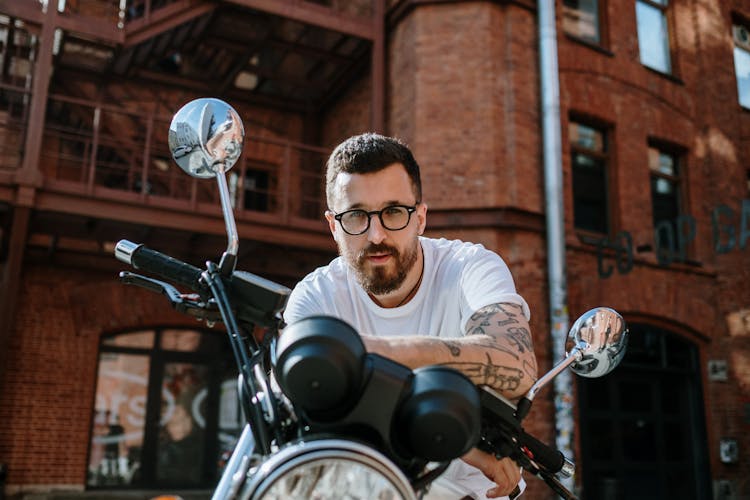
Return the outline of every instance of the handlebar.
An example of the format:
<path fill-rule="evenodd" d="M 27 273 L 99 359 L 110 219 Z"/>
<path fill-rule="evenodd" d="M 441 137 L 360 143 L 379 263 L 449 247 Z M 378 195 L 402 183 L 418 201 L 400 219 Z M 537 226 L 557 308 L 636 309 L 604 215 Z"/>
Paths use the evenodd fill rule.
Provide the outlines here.
<path fill-rule="evenodd" d="M 196 267 L 169 256 L 148 248 L 142 244 L 137 244 L 127 240 L 120 240 L 115 246 L 115 256 L 119 260 L 138 269 L 158 275 L 180 285 L 187 287 L 195 291 L 201 291 L 200 281 L 202 270 Z"/>
<path fill-rule="evenodd" d="M 559 472 L 566 477 L 572 477 L 575 466 L 562 452 L 547 445 L 521 429 L 519 435 L 519 444 L 528 451 L 527 455 L 535 462 L 542 466 L 549 472 L 554 474 Z"/>
<path fill-rule="evenodd" d="M 543 473 L 554 474 L 559 472 L 566 477 L 573 476 L 575 465 L 558 450 L 540 441 L 524 431 L 515 405 L 500 394 L 488 387 L 483 385 L 480 392 L 480 398 L 483 416 L 482 421 L 482 438 L 478 446 L 485 451 L 500 456 L 509 456 L 517 461 L 531 472 L 536 473 L 533 469 L 538 467 Z"/>

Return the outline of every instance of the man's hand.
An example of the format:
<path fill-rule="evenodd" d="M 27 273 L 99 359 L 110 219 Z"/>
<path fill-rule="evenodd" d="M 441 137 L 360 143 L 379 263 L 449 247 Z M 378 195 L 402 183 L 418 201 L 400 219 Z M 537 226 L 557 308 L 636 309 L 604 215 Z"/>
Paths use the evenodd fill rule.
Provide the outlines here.
<path fill-rule="evenodd" d="M 489 479 L 496 483 L 496 487 L 492 488 L 486 492 L 486 496 L 490 498 L 495 498 L 508 495 L 516 489 L 521 478 L 521 471 L 519 465 L 509 458 L 497 459 L 492 455 L 475 448 L 461 458 L 468 464 L 478 469 Z"/>

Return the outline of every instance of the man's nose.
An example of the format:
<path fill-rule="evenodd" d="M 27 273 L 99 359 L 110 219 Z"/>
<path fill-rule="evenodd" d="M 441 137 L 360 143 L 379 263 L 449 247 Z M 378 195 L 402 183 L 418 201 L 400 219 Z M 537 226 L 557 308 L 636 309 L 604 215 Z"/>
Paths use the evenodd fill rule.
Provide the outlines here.
<path fill-rule="evenodd" d="M 379 244 L 385 239 L 387 235 L 386 230 L 382 225 L 378 216 L 373 214 L 370 219 L 370 225 L 367 232 L 367 237 L 369 241 L 375 244 Z"/>

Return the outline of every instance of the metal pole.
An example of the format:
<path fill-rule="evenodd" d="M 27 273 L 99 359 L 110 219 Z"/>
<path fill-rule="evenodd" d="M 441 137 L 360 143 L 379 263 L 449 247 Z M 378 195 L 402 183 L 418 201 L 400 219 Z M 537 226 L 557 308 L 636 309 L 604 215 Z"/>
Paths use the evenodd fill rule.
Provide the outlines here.
<path fill-rule="evenodd" d="M 567 289 L 565 263 L 565 245 L 562 176 L 559 81 L 554 0 L 539 0 L 538 9 L 541 94 L 542 108 L 543 155 L 545 178 L 545 196 L 551 336 L 553 363 L 563 359 L 565 355 L 564 341 L 568 331 L 569 321 L 567 306 Z M 556 447 L 570 459 L 574 458 L 572 445 L 574 428 L 572 378 L 569 370 L 565 370 L 555 378 L 553 388 L 555 408 Z M 573 478 L 567 478 L 562 481 L 569 490 L 573 488 Z"/>

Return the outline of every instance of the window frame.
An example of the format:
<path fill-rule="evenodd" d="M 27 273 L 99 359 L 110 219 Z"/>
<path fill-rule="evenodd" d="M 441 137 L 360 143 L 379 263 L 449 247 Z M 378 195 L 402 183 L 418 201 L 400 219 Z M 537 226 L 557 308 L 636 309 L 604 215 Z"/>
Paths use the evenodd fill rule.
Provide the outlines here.
<path fill-rule="evenodd" d="M 615 151 L 613 138 L 614 134 L 614 126 L 606 121 L 587 115 L 578 113 L 571 113 L 568 122 L 568 157 L 570 164 L 570 172 L 572 219 L 573 230 L 587 241 L 592 238 L 610 237 L 615 234 L 617 230 L 615 205 L 613 196 L 616 191 L 614 184 L 615 177 L 612 172 L 614 163 Z M 603 181 L 606 192 L 604 201 L 605 217 L 605 231 L 601 232 L 576 226 L 576 209 L 575 175 L 576 165 L 573 158 L 577 154 L 583 154 L 603 163 Z M 580 125 L 594 129 L 602 134 L 603 150 L 601 152 L 583 147 L 570 140 L 570 126 Z"/>
<path fill-rule="evenodd" d="M 565 1 L 563 0 L 561 22 L 562 32 L 569 38 L 574 41 L 603 52 L 611 56 L 609 49 L 609 33 L 607 21 L 607 14 L 606 10 L 607 4 L 606 0 L 595 0 L 597 7 L 597 13 L 596 20 L 599 39 L 598 41 L 591 40 L 580 36 L 565 29 L 565 19 L 566 9 L 571 7 L 565 7 Z"/>
<path fill-rule="evenodd" d="M 740 50 L 744 51 L 750 59 L 750 40 L 747 47 L 742 46 L 736 39 L 734 33 L 736 27 L 744 27 L 750 34 L 750 20 L 749 20 L 734 13 L 731 20 L 731 27 L 730 34 L 732 38 L 733 56 L 733 68 L 735 75 L 735 81 L 738 94 L 738 104 L 742 109 L 750 111 L 750 102 L 743 104 L 741 99 L 738 76 L 737 75 L 737 68 L 735 51 Z M 747 84 L 750 88 L 750 83 Z"/>
<path fill-rule="evenodd" d="M 655 149 L 661 154 L 666 154 L 672 157 L 675 168 L 676 175 L 663 173 L 652 169 L 647 157 L 647 165 L 649 173 L 649 187 L 651 184 L 651 180 L 655 177 L 666 180 L 676 185 L 678 191 L 677 196 L 677 216 L 684 215 L 688 215 L 689 200 L 687 194 L 687 173 L 685 156 L 686 158 L 687 149 L 678 145 L 655 139 L 649 139 L 647 143 L 647 150 Z M 654 228 L 658 222 L 655 217 L 653 199 L 653 192 L 650 192 L 651 197 L 652 223 Z"/>
<path fill-rule="evenodd" d="M 161 325 L 105 332 L 100 335 L 97 358 L 97 370 L 93 391 L 95 400 L 92 405 L 93 417 L 90 421 L 85 486 L 87 491 L 115 490 L 119 491 L 138 490 L 162 490 L 180 487 L 186 490 L 199 490 L 208 488 L 215 484 L 219 473 L 211 457 L 218 457 L 221 450 L 219 418 L 219 403 L 224 373 L 230 372 L 233 379 L 236 369 L 229 344 L 223 331 L 182 325 Z M 100 411 L 96 404 L 101 373 L 102 354 L 144 356 L 148 359 L 143 421 L 143 442 L 139 458 L 139 480 L 130 484 L 117 481 L 105 481 L 100 484 L 91 480 L 90 472 L 97 419 Z M 200 476 L 190 485 L 158 477 L 157 446 L 162 399 L 162 386 L 166 380 L 165 367 L 173 364 L 189 364 L 205 368 L 206 405 L 213 410 L 204 415 L 206 438 L 202 445 L 205 459 L 200 468 Z M 200 349 L 188 350 L 164 346 L 162 340 L 164 333 L 179 332 L 196 332 L 201 336 Z M 107 340 L 139 333 L 152 333 L 151 345 L 121 345 L 107 344 Z M 242 429 L 241 425 L 236 431 L 238 437 Z"/>
<path fill-rule="evenodd" d="M 647 142 L 647 150 L 655 149 L 661 154 L 667 154 L 672 157 L 677 175 L 671 175 L 652 170 L 647 157 L 647 166 L 649 173 L 649 181 L 650 205 L 652 213 L 652 227 L 655 239 L 658 225 L 665 220 L 669 220 L 676 236 L 678 230 L 676 218 L 690 217 L 690 210 L 691 206 L 690 199 L 689 181 L 688 148 L 675 143 L 654 138 L 649 138 Z M 654 178 L 663 179 L 673 183 L 678 191 L 676 197 L 678 206 L 675 219 L 662 219 L 657 221 L 654 211 L 654 204 L 652 182 Z M 657 255 L 657 261 L 662 262 L 666 265 L 674 263 L 693 265 L 701 265 L 696 259 L 696 241 L 688 241 L 686 247 L 682 250 L 677 246 L 675 246 L 674 251 L 663 255 Z M 666 247 L 662 249 L 663 253 L 667 251 Z"/>
<path fill-rule="evenodd" d="M 672 16 L 673 10 L 671 9 L 672 5 L 669 0 L 664 0 L 667 4 L 662 4 L 657 1 L 651 0 L 636 0 L 634 5 L 636 9 L 635 19 L 636 27 L 636 37 L 638 40 L 638 61 L 643 67 L 660 75 L 674 79 L 679 79 L 679 68 L 677 63 L 676 50 L 676 41 L 674 33 Z M 666 39 L 668 44 L 667 51 L 669 59 L 669 70 L 665 71 L 648 65 L 644 63 L 641 57 L 640 38 L 637 34 L 638 30 L 638 24 L 637 7 L 639 3 L 658 9 L 661 13 L 666 24 L 667 35 Z"/>
<path fill-rule="evenodd" d="M 601 422 L 610 433 L 588 432 L 581 434 L 581 459 L 584 464 L 582 479 L 584 488 L 596 495 L 598 485 L 606 486 L 606 473 L 611 473 L 616 481 L 611 486 L 620 492 L 623 485 L 635 479 L 635 483 L 647 484 L 648 478 L 637 472 L 652 469 L 656 474 L 660 487 L 668 489 L 669 471 L 687 471 L 688 490 L 695 493 L 694 498 L 710 498 L 711 480 L 709 476 L 704 398 L 704 390 L 700 365 L 702 357 L 700 344 L 682 333 L 653 324 L 629 320 L 633 349 L 629 348 L 619 367 L 610 375 L 597 379 L 576 378 L 582 428 L 593 429 Z M 647 452 L 654 457 L 649 460 L 628 456 L 624 447 L 629 439 L 625 423 L 637 421 L 654 424 L 656 438 L 653 449 Z M 643 401 L 651 404 L 645 408 L 624 408 L 622 397 L 629 382 L 644 383 L 650 387 L 649 395 L 643 394 Z M 678 460 L 668 456 L 668 431 L 675 426 L 681 427 L 687 435 L 683 442 L 685 455 Z M 654 354 L 653 359 L 637 360 L 635 345 L 647 335 L 653 340 Z M 680 347 L 687 356 L 682 364 L 674 364 L 670 361 L 671 347 Z M 662 407 L 672 401 L 678 402 L 679 411 L 665 412 Z M 611 452 L 608 458 L 597 457 L 596 452 L 603 449 Z M 611 440 L 605 439 L 609 433 Z"/>

